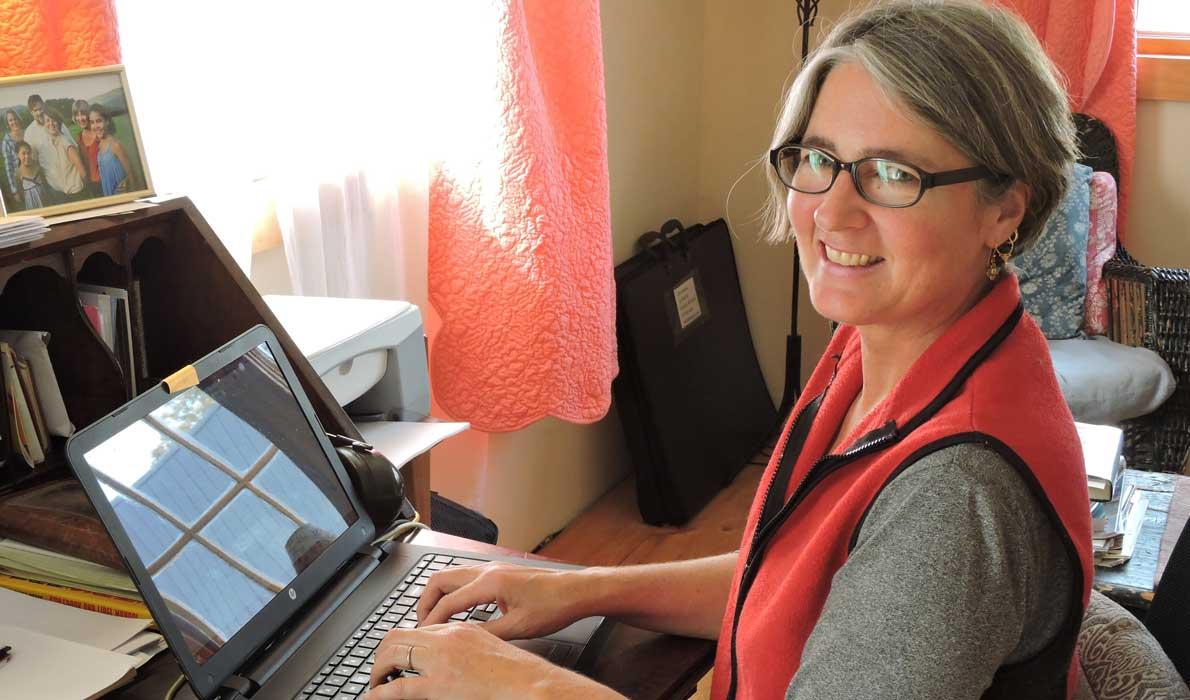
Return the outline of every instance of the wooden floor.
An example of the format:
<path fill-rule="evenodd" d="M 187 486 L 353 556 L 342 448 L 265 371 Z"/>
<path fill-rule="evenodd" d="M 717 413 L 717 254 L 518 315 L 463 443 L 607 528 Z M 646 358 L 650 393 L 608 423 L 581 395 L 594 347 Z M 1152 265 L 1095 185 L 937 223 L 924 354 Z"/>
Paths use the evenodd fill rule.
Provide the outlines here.
<path fill-rule="evenodd" d="M 771 448 L 761 451 L 737 476 L 730 485 L 721 492 L 689 523 L 681 527 L 657 527 L 644 524 L 638 511 L 634 479 L 630 478 L 620 483 L 540 549 L 536 553 L 560 560 L 585 565 L 618 565 L 662 562 L 695 558 L 730 552 L 739 548 L 747 515 L 765 465 L 771 452 Z M 709 672 L 698 687 L 694 700 L 709 698 L 710 676 Z"/>

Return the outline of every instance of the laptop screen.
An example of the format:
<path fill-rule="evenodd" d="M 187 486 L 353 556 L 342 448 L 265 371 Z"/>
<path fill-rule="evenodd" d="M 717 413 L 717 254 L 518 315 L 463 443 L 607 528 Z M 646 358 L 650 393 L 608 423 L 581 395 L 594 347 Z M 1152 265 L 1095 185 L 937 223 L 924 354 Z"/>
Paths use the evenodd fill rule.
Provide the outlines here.
<path fill-rule="evenodd" d="M 84 453 L 105 495 L 197 662 L 205 663 L 358 519 L 267 343 L 261 343 Z"/>

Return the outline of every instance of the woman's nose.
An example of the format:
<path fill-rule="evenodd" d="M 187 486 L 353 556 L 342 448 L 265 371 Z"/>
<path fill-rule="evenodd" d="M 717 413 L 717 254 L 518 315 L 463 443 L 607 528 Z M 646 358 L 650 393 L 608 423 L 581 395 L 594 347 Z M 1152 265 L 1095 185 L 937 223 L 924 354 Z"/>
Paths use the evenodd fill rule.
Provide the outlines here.
<path fill-rule="evenodd" d="M 828 230 L 837 230 L 860 227 L 866 223 L 867 216 L 866 209 L 868 204 L 858 192 L 848 171 L 841 171 L 830 189 L 821 195 L 821 200 L 814 213 L 815 224 L 820 228 Z"/>

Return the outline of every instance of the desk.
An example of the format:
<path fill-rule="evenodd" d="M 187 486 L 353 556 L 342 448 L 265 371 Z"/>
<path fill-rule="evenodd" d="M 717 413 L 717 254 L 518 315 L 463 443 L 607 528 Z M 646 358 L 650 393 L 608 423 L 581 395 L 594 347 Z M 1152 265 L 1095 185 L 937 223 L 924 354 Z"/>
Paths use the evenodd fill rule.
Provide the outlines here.
<path fill-rule="evenodd" d="M 682 700 L 692 694 L 699 680 L 711 667 L 715 650 L 714 642 L 658 634 L 618 624 L 608 639 L 592 674 L 594 679 L 611 687 L 633 700 Z M 122 700 L 160 700 L 180 672 L 171 654 L 164 652 L 144 667 L 135 682 L 104 697 Z M 501 548 L 430 531 L 420 531 L 414 542 L 420 545 L 457 549 L 485 554 L 537 559 L 534 555 Z M 178 694 L 179 700 L 188 700 L 194 697 L 184 690 Z"/>
<path fill-rule="evenodd" d="M 1170 553 L 1190 514 L 1190 477 L 1168 473 L 1150 472 L 1128 469 L 1125 473 L 1121 493 L 1130 482 L 1138 489 L 1148 492 L 1149 504 L 1133 555 L 1129 562 L 1115 569 L 1095 568 L 1094 588 L 1124 606 L 1136 610 L 1146 610 L 1150 607 L 1155 589 Z M 1114 513 L 1115 503 L 1108 507 Z"/>

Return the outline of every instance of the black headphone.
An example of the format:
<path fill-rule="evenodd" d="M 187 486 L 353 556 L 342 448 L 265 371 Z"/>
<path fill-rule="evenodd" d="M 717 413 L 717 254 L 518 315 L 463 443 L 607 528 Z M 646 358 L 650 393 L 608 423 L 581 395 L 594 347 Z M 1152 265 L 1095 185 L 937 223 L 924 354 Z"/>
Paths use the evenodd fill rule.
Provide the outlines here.
<path fill-rule="evenodd" d="M 378 533 L 387 531 L 401 519 L 411 519 L 414 514 L 413 508 L 405 498 L 403 481 L 399 472 L 392 462 L 376 451 L 370 444 L 344 436 L 328 433 L 329 438 L 346 470 L 356 494 L 375 525 Z"/>

